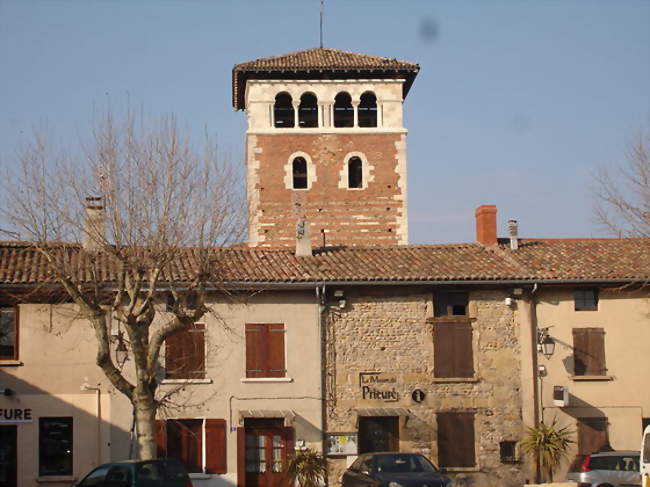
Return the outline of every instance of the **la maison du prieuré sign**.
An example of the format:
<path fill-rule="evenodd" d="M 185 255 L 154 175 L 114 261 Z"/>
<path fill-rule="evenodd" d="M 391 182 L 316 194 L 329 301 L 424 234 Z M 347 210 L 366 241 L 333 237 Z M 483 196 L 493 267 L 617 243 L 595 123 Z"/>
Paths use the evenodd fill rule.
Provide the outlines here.
<path fill-rule="evenodd" d="M 359 383 L 362 399 L 367 400 L 372 400 L 384 402 L 395 402 L 399 400 L 399 394 L 396 389 L 397 377 L 395 374 L 375 372 L 361 372 L 359 375 Z"/>

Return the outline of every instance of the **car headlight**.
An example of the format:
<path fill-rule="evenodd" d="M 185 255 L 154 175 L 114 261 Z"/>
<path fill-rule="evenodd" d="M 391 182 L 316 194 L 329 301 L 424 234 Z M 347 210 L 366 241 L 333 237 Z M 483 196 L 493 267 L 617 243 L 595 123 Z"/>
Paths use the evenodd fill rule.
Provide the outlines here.
<path fill-rule="evenodd" d="M 393 481 L 392 481 L 388 483 L 388 487 L 404 487 L 403 485 L 397 482 Z"/>

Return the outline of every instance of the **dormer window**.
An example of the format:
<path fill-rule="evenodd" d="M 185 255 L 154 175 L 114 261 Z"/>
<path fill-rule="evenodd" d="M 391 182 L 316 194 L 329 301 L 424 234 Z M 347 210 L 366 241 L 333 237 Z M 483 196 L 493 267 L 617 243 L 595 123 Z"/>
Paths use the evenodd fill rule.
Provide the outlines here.
<path fill-rule="evenodd" d="M 277 128 L 290 128 L 295 126 L 295 119 L 294 108 L 292 102 L 292 98 L 290 94 L 285 92 L 281 92 L 275 97 L 274 112 L 274 126 Z"/>
<path fill-rule="evenodd" d="M 375 94 L 369 91 L 362 94 L 360 98 L 360 103 L 358 107 L 358 121 L 359 127 L 377 127 L 377 103 Z"/>
<path fill-rule="evenodd" d="M 358 189 L 363 187 L 363 165 L 362 160 L 358 157 L 354 156 L 349 159 L 347 163 L 348 165 L 348 188 L 354 189 Z"/>
<path fill-rule="evenodd" d="M 340 92 L 335 96 L 334 111 L 334 127 L 354 127 L 354 110 L 351 97 L 347 92 Z"/>
<path fill-rule="evenodd" d="M 307 189 L 308 185 L 307 162 L 303 157 L 295 157 L 292 162 L 292 169 L 293 189 Z"/>
<path fill-rule="evenodd" d="M 299 123 L 299 127 L 304 128 L 309 128 L 318 127 L 318 106 L 317 97 L 311 93 L 306 93 L 301 96 L 300 103 L 298 110 Z"/>

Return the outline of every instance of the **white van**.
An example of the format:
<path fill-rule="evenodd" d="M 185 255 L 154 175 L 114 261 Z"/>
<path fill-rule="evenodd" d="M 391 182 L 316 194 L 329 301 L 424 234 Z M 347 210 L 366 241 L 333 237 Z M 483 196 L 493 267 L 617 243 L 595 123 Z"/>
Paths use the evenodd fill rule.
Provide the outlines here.
<path fill-rule="evenodd" d="M 647 426 L 644 431 L 641 446 L 640 470 L 642 480 L 641 483 L 642 487 L 650 487 L 650 426 Z"/>

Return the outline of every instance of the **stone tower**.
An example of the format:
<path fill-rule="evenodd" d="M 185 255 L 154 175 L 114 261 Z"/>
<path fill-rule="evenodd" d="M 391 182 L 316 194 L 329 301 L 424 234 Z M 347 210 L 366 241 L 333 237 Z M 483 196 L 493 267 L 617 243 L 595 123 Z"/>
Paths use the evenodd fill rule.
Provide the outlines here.
<path fill-rule="evenodd" d="M 260 59 L 236 65 L 233 70 L 233 107 L 246 111 L 248 123 L 246 138 L 247 193 L 249 209 L 248 242 L 249 246 L 295 246 L 297 233 L 304 235 L 304 223 L 308 223 L 312 246 L 374 246 L 408 244 L 407 215 L 406 130 L 403 126 L 403 102 L 419 70 L 418 64 L 331 49 L 315 48 L 280 56 Z"/>

